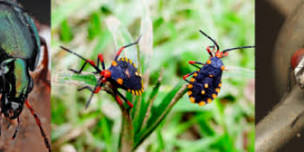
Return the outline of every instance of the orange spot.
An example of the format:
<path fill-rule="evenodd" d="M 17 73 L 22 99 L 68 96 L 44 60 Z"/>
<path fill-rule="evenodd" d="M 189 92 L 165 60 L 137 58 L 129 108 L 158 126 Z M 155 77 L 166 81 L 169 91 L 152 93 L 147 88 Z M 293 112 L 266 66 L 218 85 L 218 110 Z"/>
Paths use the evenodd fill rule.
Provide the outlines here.
<path fill-rule="evenodd" d="M 199 102 L 199 106 L 204 106 L 206 103 L 204 101 L 200 101 L 202 102 Z"/>
<path fill-rule="evenodd" d="M 211 78 L 215 76 L 210 74 L 209 77 Z"/>
<path fill-rule="evenodd" d="M 190 97 L 190 102 L 194 103 L 195 102 L 195 98 L 194 97 Z"/>
<path fill-rule="evenodd" d="M 204 95 L 205 93 L 204 89 L 203 91 L 202 89 L 201 94 Z"/>
<path fill-rule="evenodd" d="M 192 84 L 188 84 L 187 88 L 188 86 L 188 90 L 189 89 L 193 88 L 193 85 Z"/>
<path fill-rule="evenodd" d="M 207 60 L 206 64 L 211 64 L 211 60 L 209 60 L 211 59 Z"/>
<path fill-rule="evenodd" d="M 124 84 L 123 83 L 123 79 L 121 78 L 119 78 L 115 81 L 120 85 Z"/>
<path fill-rule="evenodd" d="M 204 86 L 206 88 L 208 88 L 209 87 L 207 83 L 205 83 Z"/>
<path fill-rule="evenodd" d="M 222 58 L 223 57 L 223 53 L 218 51 L 215 55 L 217 58 Z"/>
<path fill-rule="evenodd" d="M 189 97 L 192 93 L 192 91 L 189 91 L 187 93 Z"/>
<path fill-rule="evenodd" d="M 214 90 L 218 93 L 221 91 L 219 90 L 221 89 L 217 88 Z"/>
<path fill-rule="evenodd" d="M 116 61 L 112 61 L 112 66 L 117 66 L 117 62 Z"/>
<path fill-rule="evenodd" d="M 209 97 L 207 100 L 208 103 L 211 103 L 212 101 L 211 97 L 210 99 Z"/>
<path fill-rule="evenodd" d="M 218 86 L 221 87 L 222 87 L 222 83 L 219 83 Z"/>
<path fill-rule="evenodd" d="M 196 73 L 194 73 L 193 76 L 195 77 L 199 74 Z"/>
<path fill-rule="evenodd" d="M 196 79 L 192 78 L 191 77 L 190 82 L 195 82 L 195 80 Z"/>
<path fill-rule="evenodd" d="M 225 66 L 221 66 L 221 69 L 222 71 L 225 70 Z"/>
<path fill-rule="evenodd" d="M 212 98 L 214 99 L 218 96 L 216 94 L 212 94 Z"/>

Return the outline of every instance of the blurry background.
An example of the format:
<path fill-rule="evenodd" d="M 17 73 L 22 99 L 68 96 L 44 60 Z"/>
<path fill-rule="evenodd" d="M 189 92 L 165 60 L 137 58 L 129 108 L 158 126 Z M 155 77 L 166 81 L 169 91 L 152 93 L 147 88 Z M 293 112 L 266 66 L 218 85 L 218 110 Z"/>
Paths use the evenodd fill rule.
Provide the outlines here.
<path fill-rule="evenodd" d="M 229 0 L 207 1 L 196 0 L 146 1 L 135 0 L 126 2 L 121 0 L 112 1 L 108 0 L 52 0 L 52 7 L 52 103 L 52 139 L 54 150 L 70 152 L 76 151 L 115 151 L 118 144 L 119 130 L 121 122 L 121 112 L 116 102 L 111 96 L 104 92 L 94 96 L 92 103 L 87 110 L 83 109 L 89 95 L 89 91 L 77 92 L 77 88 L 85 84 L 70 78 L 71 74 L 67 68 L 79 68 L 83 62 L 78 58 L 59 49 L 60 44 L 65 46 L 86 57 L 95 60 L 98 53 L 103 53 L 105 57 L 105 63 L 108 68 L 119 47 L 134 40 L 141 34 L 143 35 L 140 44 L 140 56 L 136 51 L 135 47 L 128 49 L 121 55 L 131 58 L 140 65 L 144 78 L 146 92 L 150 91 L 161 75 L 161 86 L 153 105 L 159 105 L 162 98 L 178 83 L 184 84 L 182 76 L 195 70 L 187 61 L 192 60 L 204 62 L 210 57 L 204 48 L 212 43 L 197 31 L 201 29 L 218 41 L 221 49 L 249 45 L 255 45 L 254 26 L 254 1 Z M 150 137 L 139 147 L 137 151 L 195 151 L 221 151 L 254 151 L 254 124 L 255 120 L 254 107 L 255 75 L 254 48 L 232 52 L 223 61 L 228 68 L 223 77 L 223 86 L 218 98 L 212 103 L 203 107 L 190 103 L 187 94 L 175 105 L 167 117 Z M 87 67 L 86 71 L 93 71 Z"/>

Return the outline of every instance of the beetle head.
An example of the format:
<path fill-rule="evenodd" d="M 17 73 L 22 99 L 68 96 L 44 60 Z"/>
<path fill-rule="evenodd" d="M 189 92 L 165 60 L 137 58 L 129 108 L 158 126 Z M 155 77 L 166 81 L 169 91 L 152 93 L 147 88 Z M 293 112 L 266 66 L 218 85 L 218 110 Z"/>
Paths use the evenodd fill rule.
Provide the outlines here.
<path fill-rule="evenodd" d="M 23 107 L 24 99 L 23 97 L 14 98 L 10 98 L 4 94 L 3 94 L 1 98 L 1 111 L 4 115 L 6 117 L 10 119 L 14 119 L 18 117 L 22 111 Z"/>

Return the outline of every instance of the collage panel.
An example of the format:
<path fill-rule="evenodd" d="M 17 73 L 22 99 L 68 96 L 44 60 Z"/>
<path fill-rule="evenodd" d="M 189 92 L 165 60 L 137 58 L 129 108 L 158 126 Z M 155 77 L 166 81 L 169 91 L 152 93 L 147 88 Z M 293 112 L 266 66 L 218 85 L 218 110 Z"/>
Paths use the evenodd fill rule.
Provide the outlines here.
<path fill-rule="evenodd" d="M 244 1 L 238 0 L 205 1 L 191 0 L 154 1 L 142 0 L 123 1 L 119 0 L 112 1 L 94 0 L 87 1 L 80 0 L 52 0 L 51 32 L 52 36 L 51 49 L 52 65 L 52 145 L 53 151 L 74 151 L 85 152 L 106 151 L 110 152 L 121 151 L 188 151 L 192 152 L 209 151 L 254 151 L 255 129 L 255 9 L 253 0 Z"/>
<path fill-rule="evenodd" d="M 49 52 L 48 44 L 50 44 L 50 0 L 44 0 L 38 7 L 37 1 L 31 0 L 22 1 L 8 0 L 0 0 L 0 86 L 1 102 L 0 107 L 1 111 L 0 120 L 0 151 L 5 152 L 34 152 L 51 151 L 50 143 L 51 125 L 50 89 Z"/>
<path fill-rule="evenodd" d="M 256 76 L 257 80 L 256 99 L 256 128 L 255 151 L 260 152 L 278 151 L 279 152 L 299 152 L 303 151 L 303 131 L 304 123 L 303 119 L 304 107 L 303 101 L 304 101 L 303 85 L 304 79 L 304 61 L 303 56 L 304 36 L 304 10 L 304 2 L 296 0 L 291 2 L 275 0 L 267 1 L 256 1 L 256 7 L 258 11 L 256 11 L 256 42 L 258 50 L 256 56 Z"/>

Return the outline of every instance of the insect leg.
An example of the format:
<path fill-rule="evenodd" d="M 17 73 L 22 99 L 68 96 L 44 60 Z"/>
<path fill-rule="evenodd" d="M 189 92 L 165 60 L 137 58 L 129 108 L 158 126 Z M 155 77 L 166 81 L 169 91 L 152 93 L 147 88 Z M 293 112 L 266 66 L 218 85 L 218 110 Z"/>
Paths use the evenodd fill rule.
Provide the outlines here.
<path fill-rule="evenodd" d="M 214 49 L 216 47 L 214 46 L 207 46 L 207 48 L 206 49 L 210 56 L 213 57 L 212 50 L 211 52 L 210 48 Z"/>
<path fill-rule="evenodd" d="M 97 93 L 101 90 L 101 86 L 102 87 L 104 83 L 102 83 L 102 81 L 103 77 L 100 77 L 97 83 L 94 88 L 95 89 L 90 88 L 92 87 L 86 86 L 82 88 L 77 89 L 80 91 L 84 89 L 87 89 L 91 91 L 91 94 L 87 102 L 86 101 L 85 109 L 86 107 L 86 110 L 89 105 L 91 101 L 93 96 L 95 96 L 93 95 Z"/>
<path fill-rule="evenodd" d="M 77 74 L 80 74 L 83 70 L 87 63 L 86 61 L 81 67 L 79 70 L 72 69 L 68 69 L 71 71 Z"/>
<path fill-rule="evenodd" d="M 114 59 L 116 62 L 118 58 L 121 53 L 125 48 L 138 44 L 139 41 L 141 37 L 140 35 L 139 38 L 134 42 L 126 45 L 120 48 L 115 57 Z"/>
<path fill-rule="evenodd" d="M 123 98 L 124 101 L 128 104 L 130 108 L 133 108 L 133 104 L 129 101 L 125 98 L 127 97 L 124 97 L 118 90 L 117 93 L 121 98 Z"/>
<path fill-rule="evenodd" d="M 97 64 L 98 69 L 99 67 L 99 63 L 101 63 L 103 71 L 104 69 L 105 71 L 105 67 L 103 55 L 100 53 L 99 55 L 98 53 Z"/>
<path fill-rule="evenodd" d="M 194 64 L 196 64 L 205 65 L 203 63 L 196 61 L 189 61 L 188 63 L 197 68 L 199 69 L 202 68 Z"/>
<path fill-rule="evenodd" d="M 14 133 L 12 137 L 12 139 L 15 139 L 16 136 L 18 131 L 19 131 L 20 125 L 20 119 L 21 118 L 17 117 L 17 126 Z"/>
<path fill-rule="evenodd" d="M 81 73 L 85 65 L 88 63 L 98 72 L 102 71 L 96 66 L 96 65 L 94 61 L 87 59 L 78 54 L 77 53 L 70 50 L 62 46 L 60 46 L 62 49 L 80 58 L 86 62 L 84 64 L 79 71 L 74 70 L 72 69 L 68 69 L 71 70 L 73 72 L 78 74 Z"/>
<path fill-rule="evenodd" d="M 31 105 L 29 103 L 28 99 L 26 99 L 25 104 L 30 111 L 34 118 L 36 122 L 36 123 L 38 126 L 40 130 L 40 132 L 44 140 L 46 146 L 49 152 L 51 152 L 51 147 L 46 135 L 46 134 L 43 129 L 41 125 L 41 122 L 38 116 L 35 112 Z"/>
<path fill-rule="evenodd" d="M 195 72 L 192 72 L 183 76 L 183 80 L 184 80 L 189 83 L 192 83 L 190 81 L 185 78 L 187 78 L 195 73 L 197 71 L 193 71 Z"/>

